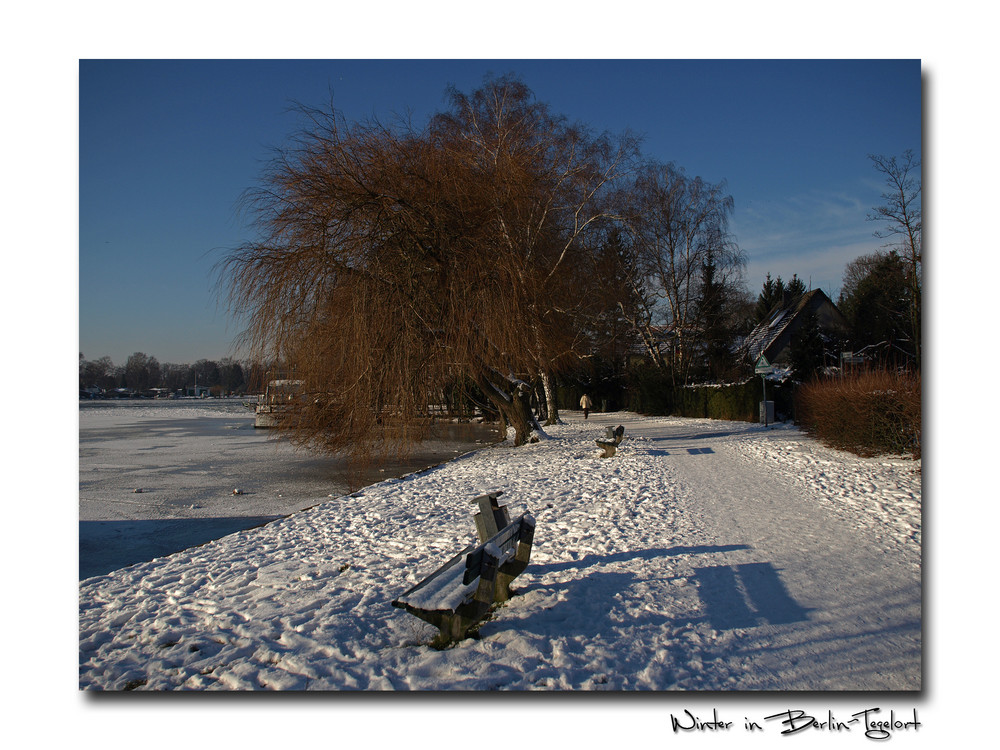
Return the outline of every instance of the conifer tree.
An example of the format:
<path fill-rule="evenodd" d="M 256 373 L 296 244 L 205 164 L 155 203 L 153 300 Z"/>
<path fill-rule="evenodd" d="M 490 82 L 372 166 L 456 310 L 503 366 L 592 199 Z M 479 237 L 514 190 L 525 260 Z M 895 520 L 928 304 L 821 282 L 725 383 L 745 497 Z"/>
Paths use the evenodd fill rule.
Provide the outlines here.
<path fill-rule="evenodd" d="M 787 285 L 784 291 L 788 294 L 790 299 L 796 299 L 804 295 L 807 290 L 804 282 L 798 278 L 797 274 L 793 274 L 793 278 Z"/>
<path fill-rule="evenodd" d="M 759 296 L 755 310 L 756 321 L 759 323 L 765 320 L 775 304 L 781 300 L 784 288 L 780 275 L 776 280 L 772 280 L 770 273 L 768 272 L 765 279 L 762 290 Z"/>
<path fill-rule="evenodd" d="M 912 339 L 909 315 L 910 307 L 908 280 L 904 260 L 893 250 L 860 257 L 848 265 L 845 275 L 845 287 L 841 294 L 838 306 L 847 319 L 850 327 L 851 343 L 855 350 L 883 343 L 906 352 L 915 358 L 916 346 Z"/>
<path fill-rule="evenodd" d="M 720 380 L 728 373 L 732 364 L 732 355 L 730 349 L 731 331 L 726 319 L 725 300 L 725 286 L 715 278 L 716 266 L 713 259 L 709 258 L 702 264 L 701 287 L 698 303 L 698 313 L 705 349 L 707 376 L 712 380 Z"/>
<path fill-rule="evenodd" d="M 908 148 L 898 160 L 895 156 L 869 155 L 875 169 L 884 177 L 887 190 L 882 194 L 883 204 L 874 208 L 867 217 L 870 221 L 882 222 L 882 228 L 874 232 L 874 236 L 885 239 L 896 239 L 891 245 L 896 249 L 905 267 L 908 292 L 910 339 L 913 345 L 916 365 L 920 370 L 921 360 L 922 245 L 922 186 L 919 156 Z"/>

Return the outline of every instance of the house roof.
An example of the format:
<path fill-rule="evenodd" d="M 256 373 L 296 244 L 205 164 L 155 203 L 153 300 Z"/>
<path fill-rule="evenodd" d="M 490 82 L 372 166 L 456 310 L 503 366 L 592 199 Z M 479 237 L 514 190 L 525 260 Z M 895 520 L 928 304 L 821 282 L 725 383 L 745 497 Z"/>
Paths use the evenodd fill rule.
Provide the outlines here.
<path fill-rule="evenodd" d="M 651 338 L 651 342 L 662 356 L 669 351 L 670 344 L 678 339 L 678 331 L 689 335 L 695 333 L 697 329 L 692 326 L 683 327 L 674 323 L 667 325 L 650 325 L 647 330 Z M 636 336 L 629 349 L 632 354 L 641 355 L 647 355 L 647 347 L 641 336 Z"/>
<path fill-rule="evenodd" d="M 820 307 L 825 301 L 835 310 L 837 309 L 821 289 L 814 289 L 796 298 L 777 303 L 762 322 L 757 325 L 743 343 L 743 350 L 749 360 L 756 361 L 762 353 L 766 353 L 782 336 L 796 318 L 806 309 Z M 773 352 L 771 357 L 776 356 L 778 352 Z"/>

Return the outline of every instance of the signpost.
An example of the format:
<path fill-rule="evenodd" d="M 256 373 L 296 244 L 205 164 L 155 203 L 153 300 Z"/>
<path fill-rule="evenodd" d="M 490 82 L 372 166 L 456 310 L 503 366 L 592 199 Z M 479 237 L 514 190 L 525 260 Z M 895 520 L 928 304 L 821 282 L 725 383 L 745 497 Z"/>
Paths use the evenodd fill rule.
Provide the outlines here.
<path fill-rule="evenodd" d="M 864 357 L 855 355 L 854 352 L 848 351 L 844 352 L 841 352 L 841 375 L 843 375 L 845 369 L 845 365 L 852 365 L 861 364 L 865 361 Z"/>
<path fill-rule="evenodd" d="M 755 365 L 754 373 L 762 376 L 762 383 L 763 395 L 762 408 L 765 427 L 768 427 L 767 414 L 766 383 L 766 375 L 773 372 L 773 367 L 768 361 L 762 352 Z"/>

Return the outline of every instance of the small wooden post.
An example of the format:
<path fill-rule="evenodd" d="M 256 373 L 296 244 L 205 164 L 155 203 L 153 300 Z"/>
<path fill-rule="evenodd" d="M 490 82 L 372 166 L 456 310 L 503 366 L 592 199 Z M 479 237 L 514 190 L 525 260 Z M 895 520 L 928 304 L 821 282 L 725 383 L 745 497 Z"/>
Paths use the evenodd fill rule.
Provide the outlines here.
<path fill-rule="evenodd" d="M 480 542 L 484 543 L 495 535 L 503 528 L 510 523 L 509 513 L 506 506 L 500 508 L 497 498 L 503 491 L 498 491 L 477 497 L 472 501 L 479 504 L 480 510 L 474 517 Z"/>

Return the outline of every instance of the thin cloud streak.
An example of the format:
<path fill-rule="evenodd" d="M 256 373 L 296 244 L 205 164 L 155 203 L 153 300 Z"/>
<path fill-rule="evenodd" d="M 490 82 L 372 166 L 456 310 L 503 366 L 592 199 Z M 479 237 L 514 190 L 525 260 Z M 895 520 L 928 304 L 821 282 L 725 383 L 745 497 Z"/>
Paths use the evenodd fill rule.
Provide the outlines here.
<path fill-rule="evenodd" d="M 872 224 L 866 220 L 867 213 L 877 200 L 879 195 L 860 195 L 846 191 L 813 191 L 781 200 L 750 201 L 744 206 L 738 206 L 731 225 L 738 243 L 748 256 L 747 283 L 751 291 L 756 291 L 767 273 L 788 280 L 795 274 L 813 288 L 821 288 L 834 298 L 839 291 L 845 266 L 857 257 L 877 250 L 883 243 L 874 237 Z"/>

